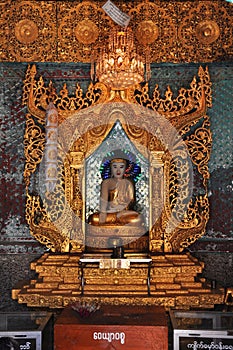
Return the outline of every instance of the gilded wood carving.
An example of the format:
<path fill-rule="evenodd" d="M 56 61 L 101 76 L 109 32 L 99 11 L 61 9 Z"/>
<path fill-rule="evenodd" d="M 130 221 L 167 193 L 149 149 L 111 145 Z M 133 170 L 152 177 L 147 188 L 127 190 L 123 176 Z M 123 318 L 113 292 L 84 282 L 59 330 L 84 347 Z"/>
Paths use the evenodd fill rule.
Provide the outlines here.
<path fill-rule="evenodd" d="M 85 198 L 83 194 L 83 183 L 85 183 L 85 159 L 94 152 L 107 136 L 116 121 L 120 122 L 126 135 L 137 147 L 150 164 L 149 178 L 150 184 L 150 213 L 149 236 L 139 242 L 139 247 L 152 253 L 159 252 L 180 252 L 194 242 L 205 233 L 205 228 L 209 214 L 209 205 L 207 196 L 208 164 L 212 141 L 206 109 L 211 106 L 211 86 L 208 70 L 199 67 L 198 78 L 194 77 L 189 89 L 181 88 L 177 97 L 173 98 L 172 90 L 168 87 L 164 98 L 160 97 L 159 88 L 155 87 L 152 98 L 148 95 L 148 84 L 139 85 L 124 91 L 114 91 L 99 83 L 90 85 L 85 95 L 78 85 L 74 96 L 70 96 L 66 86 L 57 94 L 51 81 L 46 87 L 42 77 L 36 78 L 36 69 L 34 65 L 28 68 L 24 83 L 23 102 L 28 108 L 25 136 L 25 149 L 26 163 L 24 176 L 27 187 L 27 209 L 26 216 L 32 235 L 54 252 L 81 252 L 85 250 L 86 230 L 84 226 Z M 61 156 L 58 162 L 59 179 L 55 191 L 47 194 L 41 199 L 40 189 L 33 189 L 33 178 L 43 166 L 43 155 L 45 144 L 45 120 L 46 108 L 51 100 L 58 111 Z M 193 197 L 191 188 L 192 180 L 192 166 L 202 182 L 202 193 Z"/>
<path fill-rule="evenodd" d="M 91 62 L 95 50 L 105 42 L 114 25 L 113 21 L 106 14 L 102 8 L 104 1 L 51 1 L 47 2 L 35 1 L 14 1 L 7 0 L 1 1 L 0 10 L 1 41 L 0 46 L 0 57 L 2 61 L 20 61 L 27 62 L 48 61 L 71 62 Z M 223 0 L 213 1 L 148 1 L 126 2 L 119 0 L 113 2 L 125 13 L 131 16 L 130 25 L 135 33 L 138 46 L 149 45 L 152 62 L 206 62 L 228 60 L 232 59 L 232 4 Z"/>

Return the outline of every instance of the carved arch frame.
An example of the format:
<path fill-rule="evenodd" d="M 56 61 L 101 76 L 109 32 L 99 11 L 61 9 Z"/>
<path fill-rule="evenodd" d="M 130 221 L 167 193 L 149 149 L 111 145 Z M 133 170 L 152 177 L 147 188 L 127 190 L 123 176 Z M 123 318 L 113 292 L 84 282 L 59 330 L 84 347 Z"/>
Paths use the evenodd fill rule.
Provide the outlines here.
<path fill-rule="evenodd" d="M 168 86 L 164 99 L 160 97 L 158 87 L 155 87 L 152 99 L 149 95 L 148 84 L 133 87 L 124 91 L 112 91 L 102 84 L 90 84 L 85 96 L 82 90 L 78 85 L 75 96 L 70 96 L 65 85 L 58 95 L 51 82 L 46 87 L 42 77 L 36 78 L 36 67 L 28 67 L 24 83 L 23 102 L 28 108 L 24 141 L 26 161 L 24 175 L 27 190 L 26 217 L 31 233 L 35 238 L 54 252 L 75 252 L 82 253 L 85 249 L 85 227 L 84 220 L 76 221 L 77 217 L 83 219 L 84 201 L 82 195 L 82 190 L 84 174 L 84 159 L 91 153 L 98 143 L 106 137 L 116 119 L 120 120 L 128 137 L 137 143 L 150 162 L 150 211 L 149 250 L 151 254 L 158 252 L 180 252 L 194 242 L 204 234 L 209 214 L 209 205 L 207 196 L 208 164 L 212 139 L 209 127 L 209 120 L 205 110 L 211 106 L 211 85 L 208 70 L 198 69 L 199 81 L 194 77 L 189 89 L 180 89 L 177 98 L 172 99 L 172 92 Z M 67 127 L 63 140 L 69 140 L 68 153 L 61 168 L 61 172 L 65 173 L 65 185 L 64 196 L 69 205 L 58 204 L 60 212 L 54 219 L 48 215 L 46 208 L 41 202 L 40 195 L 32 192 L 32 179 L 38 169 L 43 157 L 45 129 L 45 113 L 50 100 L 58 110 L 59 124 L 70 121 L 74 115 L 81 115 L 83 123 L 79 124 L 79 129 L 76 133 Z M 171 181 L 177 182 L 177 168 L 172 162 L 171 152 L 165 146 L 160 136 L 162 125 L 156 131 L 151 133 L 147 127 L 148 116 L 135 112 L 141 106 L 150 114 L 159 113 L 178 133 L 186 145 L 191 162 L 196 169 L 202 180 L 204 194 L 191 198 L 185 210 L 182 220 L 177 220 L 177 216 L 173 215 L 172 192 L 176 186 L 171 186 Z M 116 112 L 119 107 L 127 111 L 127 118 L 123 118 Z M 55 193 L 54 201 L 63 202 Z M 135 124 L 135 117 L 141 119 Z M 75 140 L 73 135 L 80 135 Z M 107 110 L 103 117 L 103 110 Z M 130 117 L 130 110 L 134 111 Z M 95 106 L 95 119 L 93 112 Z"/>

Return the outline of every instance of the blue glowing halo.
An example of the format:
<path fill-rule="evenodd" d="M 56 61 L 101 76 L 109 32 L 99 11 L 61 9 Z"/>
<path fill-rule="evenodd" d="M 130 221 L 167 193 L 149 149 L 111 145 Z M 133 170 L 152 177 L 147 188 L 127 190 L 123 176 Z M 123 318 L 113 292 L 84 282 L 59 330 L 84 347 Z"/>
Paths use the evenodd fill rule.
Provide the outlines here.
<path fill-rule="evenodd" d="M 141 176 L 141 168 L 135 155 L 131 152 L 127 150 L 125 150 L 117 149 L 107 153 L 102 162 L 100 169 L 102 179 L 106 179 L 111 177 L 111 169 L 110 165 L 112 160 L 117 158 L 121 158 L 126 160 L 127 163 L 125 172 L 124 177 L 131 179 L 136 183 Z"/>

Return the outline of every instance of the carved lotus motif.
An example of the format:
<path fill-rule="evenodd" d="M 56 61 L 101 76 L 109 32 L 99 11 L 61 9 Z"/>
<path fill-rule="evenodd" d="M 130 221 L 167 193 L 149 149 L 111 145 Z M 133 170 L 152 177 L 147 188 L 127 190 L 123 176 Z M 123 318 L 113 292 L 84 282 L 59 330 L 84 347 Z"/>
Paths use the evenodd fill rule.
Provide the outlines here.
<path fill-rule="evenodd" d="M 204 20 L 206 21 L 202 21 L 197 25 L 196 30 L 196 35 L 200 42 L 204 44 L 210 44 L 217 40 L 220 34 L 219 26 L 218 25 L 215 21 L 209 20 Z"/>
<path fill-rule="evenodd" d="M 136 30 L 136 37 L 139 42 L 144 45 L 152 44 L 158 37 L 159 35 L 159 31 L 158 27 L 153 21 L 149 20 L 145 21 L 140 22 Z"/>
<path fill-rule="evenodd" d="M 97 39 L 99 35 L 99 33 L 98 28 L 94 22 L 88 19 L 85 19 L 78 23 L 75 29 L 75 35 L 77 39 L 80 43 L 87 44 L 85 45 L 94 43 Z"/>
<path fill-rule="evenodd" d="M 18 41 L 23 44 L 30 44 L 34 42 L 38 37 L 38 29 L 37 25 L 34 21 L 27 19 L 23 19 L 16 23 L 15 30 L 15 35 Z"/>

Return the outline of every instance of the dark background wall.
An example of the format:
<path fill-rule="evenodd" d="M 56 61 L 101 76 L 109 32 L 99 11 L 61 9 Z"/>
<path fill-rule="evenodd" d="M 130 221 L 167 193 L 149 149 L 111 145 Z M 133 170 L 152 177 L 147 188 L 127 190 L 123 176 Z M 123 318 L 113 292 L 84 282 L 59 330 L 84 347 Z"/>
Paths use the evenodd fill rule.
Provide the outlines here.
<path fill-rule="evenodd" d="M 30 269 L 30 262 L 40 256 L 46 249 L 31 237 L 24 217 L 25 207 L 25 188 L 23 180 L 23 173 L 25 160 L 23 143 L 26 108 L 21 105 L 23 81 L 27 67 L 27 63 L 0 63 L 0 118 L 1 122 L 0 135 L 0 152 L 1 156 L 0 171 L 0 274 L 1 281 L 0 288 L 0 308 L 8 310 L 18 308 L 17 302 L 11 300 L 11 290 L 20 280 L 32 278 L 34 273 Z M 232 170 L 232 126 L 233 104 L 232 97 L 233 75 L 233 63 L 212 63 L 208 65 L 212 83 L 213 107 L 207 111 L 210 117 L 213 140 L 213 145 L 209 167 L 211 177 L 209 183 L 210 219 L 207 228 L 207 234 L 189 248 L 190 252 L 205 263 L 204 277 L 216 280 L 224 286 L 233 286 L 233 253 L 232 210 L 232 189 L 233 185 Z M 38 63 L 37 67 L 38 75 L 42 75 L 46 83 L 51 79 L 58 92 L 66 82 L 71 95 L 78 82 L 85 91 L 90 81 L 89 64 L 59 63 Z M 200 64 L 153 64 L 150 84 L 151 90 L 158 83 L 162 95 L 169 84 L 175 95 L 181 87 L 188 88 L 194 76 L 197 75 Z"/>

